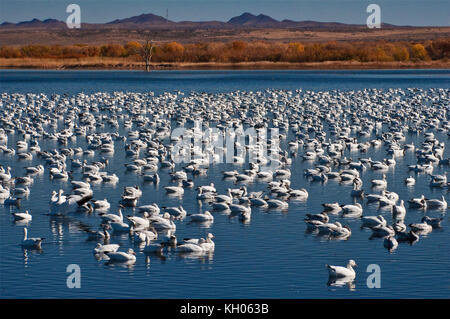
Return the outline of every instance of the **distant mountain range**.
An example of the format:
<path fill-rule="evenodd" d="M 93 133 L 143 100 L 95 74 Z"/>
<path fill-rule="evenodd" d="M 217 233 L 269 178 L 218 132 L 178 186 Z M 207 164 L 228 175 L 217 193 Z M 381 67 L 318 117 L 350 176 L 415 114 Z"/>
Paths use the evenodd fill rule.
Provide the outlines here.
<path fill-rule="evenodd" d="M 269 16 L 262 14 L 256 15 L 247 12 L 232 18 L 228 22 L 215 21 L 205 21 L 201 22 L 185 21 L 175 22 L 154 14 L 148 13 L 123 19 L 119 19 L 106 23 L 100 24 L 86 23 L 82 23 L 82 27 L 95 28 L 101 27 L 130 28 L 176 28 L 180 27 L 189 28 L 284 28 L 306 28 L 323 29 L 330 28 L 334 29 L 339 28 L 348 28 L 361 27 L 364 25 L 348 24 L 333 22 L 301 21 L 285 20 L 279 21 Z M 26 27 L 41 28 L 57 28 L 66 27 L 66 23 L 55 19 L 47 19 L 42 21 L 38 19 L 31 19 L 33 20 L 16 23 L 5 22 L 0 24 L 0 28 L 22 28 Z M 384 27 L 394 27 L 394 25 L 387 24 L 383 24 Z"/>

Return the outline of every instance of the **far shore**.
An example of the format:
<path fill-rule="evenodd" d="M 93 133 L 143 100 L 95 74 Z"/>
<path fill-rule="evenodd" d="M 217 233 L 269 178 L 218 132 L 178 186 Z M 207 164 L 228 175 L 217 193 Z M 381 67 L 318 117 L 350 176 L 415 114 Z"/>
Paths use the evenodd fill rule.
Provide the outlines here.
<path fill-rule="evenodd" d="M 450 60 L 434 60 L 436 61 L 400 62 L 374 62 L 340 61 L 308 62 L 303 63 L 291 62 L 271 62 L 267 61 L 251 62 L 227 63 L 206 62 L 202 63 L 160 62 L 152 63 L 152 70 L 285 70 L 301 70 L 352 69 L 450 69 Z M 98 58 L 64 59 L 12 58 L 0 58 L 0 69 L 30 69 L 53 70 L 144 70 L 144 63 L 124 58 Z"/>

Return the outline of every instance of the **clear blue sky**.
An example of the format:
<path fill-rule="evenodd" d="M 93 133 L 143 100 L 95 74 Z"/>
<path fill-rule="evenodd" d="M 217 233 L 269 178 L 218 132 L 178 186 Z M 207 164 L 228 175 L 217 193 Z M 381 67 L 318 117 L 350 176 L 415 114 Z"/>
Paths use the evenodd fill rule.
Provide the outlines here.
<path fill-rule="evenodd" d="M 144 13 L 153 13 L 164 17 L 168 8 L 169 12 L 169 19 L 175 21 L 189 20 L 194 21 L 216 20 L 225 21 L 244 12 L 249 12 L 255 14 L 263 13 L 271 16 L 276 19 L 307 20 L 365 24 L 368 14 L 366 8 L 368 4 L 373 3 L 380 5 L 382 22 L 400 25 L 431 26 L 450 26 L 450 0 L 296 0 L 155 0 L 14 0 L 0 0 L 0 23 L 7 21 L 14 22 L 29 20 L 36 18 L 40 19 L 53 18 L 65 21 L 68 15 L 65 11 L 68 4 L 75 3 L 81 6 L 81 22 L 94 23 L 101 23 Z"/>

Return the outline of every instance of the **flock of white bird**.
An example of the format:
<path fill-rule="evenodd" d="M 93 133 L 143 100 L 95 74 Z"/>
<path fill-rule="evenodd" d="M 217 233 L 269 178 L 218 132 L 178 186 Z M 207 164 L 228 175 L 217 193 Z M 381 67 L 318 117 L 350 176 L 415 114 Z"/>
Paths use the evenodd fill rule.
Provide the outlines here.
<path fill-rule="evenodd" d="M 405 225 L 404 220 L 407 213 L 406 201 L 411 209 L 438 210 L 444 215 L 448 207 L 445 197 L 430 199 L 422 195 L 416 198 L 400 199 L 397 193 L 389 190 L 385 172 L 396 165 L 396 159 L 414 151 L 417 158 L 417 164 L 402 168 L 412 173 L 404 182 L 408 187 L 415 184 L 415 174 L 429 174 L 431 187 L 443 189 L 443 195 L 450 187 L 446 174 L 432 174 L 436 166 L 449 167 L 449 158 L 443 158 L 447 141 L 439 141 L 433 131 L 449 135 L 449 89 L 391 89 L 386 91 L 376 90 L 324 92 L 269 90 L 259 92 L 203 93 L 166 93 L 156 97 L 150 93 L 111 93 L 79 94 L 74 96 L 35 94 L 2 94 L 0 102 L 0 152 L 5 156 L 13 156 L 22 161 L 38 160 L 40 164 L 13 172 L 10 167 L 0 166 L 0 199 L 5 206 L 17 206 L 33 192 L 33 177 L 47 173 L 51 179 L 70 182 L 73 189 L 70 194 L 54 190 L 49 199 L 48 215 L 94 214 L 98 217 L 99 229 L 85 228 L 88 238 L 98 241 L 92 252 L 97 256 L 110 262 L 135 263 L 136 255 L 132 248 L 122 252 L 119 245 L 112 243 L 110 232 L 127 233 L 137 242 L 142 244 L 144 254 L 164 254 L 166 246 L 174 248 L 177 252 L 202 256 L 215 251 L 214 234 L 208 233 L 202 238 L 176 238 L 176 229 L 186 217 L 194 222 L 212 224 L 216 211 L 236 216 L 243 222 L 250 221 L 253 207 L 287 210 L 298 201 L 307 201 L 309 194 L 306 188 L 291 188 L 291 166 L 296 155 L 315 166 L 304 170 L 304 179 L 325 183 L 331 179 L 354 186 L 349 197 L 364 199 L 391 213 L 391 225 L 385 213 L 375 216 L 365 215 L 361 203 L 323 203 L 323 212 L 304 216 L 307 230 L 336 239 L 349 239 L 353 230 L 339 221 L 329 222 L 332 216 L 360 218 L 362 227 L 371 228 L 373 237 L 384 237 L 384 246 L 391 251 L 396 249 L 399 241 L 414 242 L 440 225 L 442 218 L 425 216 L 416 223 Z M 182 197 L 186 188 L 197 188 L 197 198 L 208 210 L 189 214 L 182 206 L 168 207 L 163 203 L 152 203 L 152 194 L 143 192 L 138 186 L 125 186 L 121 198 L 101 198 L 90 187 L 96 183 L 118 183 L 119 177 L 109 167 L 109 162 L 102 154 L 113 155 L 117 147 L 125 147 L 125 170 L 141 176 L 143 182 L 160 183 L 160 174 L 168 174 L 173 183 L 164 187 L 167 194 Z M 215 185 L 195 185 L 195 176 L 208 175 L 208 167 L 219 164 L 221 159 L 214 149 L 218 137 L 235 137 L 227 129 L 242 130 L 250 127 L 259 132 L 267 128 L 279 128 L 279 134 L 276 138 L 282 141 L 271 154 L 264 154 L 264 147 L 276 145 L 275 137 L 255 140 L 244 146 L 242 154 L 230 154 L 236 170 L 223 171 L 223 179 L 235 181 L 237 187 L 228 189 L 226 194 L 218 194 Z M 194 145 L 181 149 L 175 147 L 181 138 L 171 136 L 172 129 L 186 126 L 184 137 L 203 137 L 202 146 Z M 330 277 L 355 278 L 355 261 L 351 259 L 346 267 L 327 265 Z M 28 249 L 41 249 L 44 238 L 30 238 L 25 226 L 22 246 Z M 383 173 L 382 178 L 371 180 L 371 185 L 365 189 L 361 177 L 368 169 Z M 34 218 L 30 211 L 23 212 L 18 209 L 11 217 L 26 224 Z M 267 183 L 267 192 L 247 192 L 248 183 Z M 363 155 L 370 149 L 386 153 L 385 159 L 377 161 Z M 408 134 L 423 135 L 423 144 L 417 145 L 404 143 Z M 58 148 L 42 150 L 39 141 L 56 140 Z M 191 161 L 175 164 L 174 157 L 190 155 Z M 124 207 L 133 207 L 133 215 L 123 216 Z M 257 161 L 249 162 L 245 155 L 255 152 Z M 110 213 L 111 203 L 120 205 L 117 213 Z M 13 134 L 18 140 L 14 146 L 7 142 Z M 99 160 L 88 162 L 87 157 L 99 154 Z M 201 127 L 195 127 L 194 120 L 201 120 Z M 343 156 L 346 150 L 351 150 L 351 157 Z M 74 179 L 74 174 L 81 174 L 79 180 Z M 86 147 L 78 145 L 82 140 Z"/>

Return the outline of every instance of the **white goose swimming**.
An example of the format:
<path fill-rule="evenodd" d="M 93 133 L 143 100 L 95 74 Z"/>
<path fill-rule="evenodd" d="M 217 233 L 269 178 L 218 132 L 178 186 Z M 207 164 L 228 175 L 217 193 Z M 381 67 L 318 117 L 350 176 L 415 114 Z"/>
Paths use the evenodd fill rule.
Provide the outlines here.
<path fill-rule="evenodd" d="M 432 231 L 433 229 L 433 227 L 427 223 L 425 222 L 421 222 L 423 223 L 419 223 L 409 224 L 409 226 L 413 232 L 418 233 L 418 232 L 423 233 L 427 233 Z"/>
<path fill-rule="evenodd" d="M 442 196 L 442 200 L 436 199 L 426 199 L 426 202 L 427 208 L 434 209 L 446 209 L 448 208 L 447 203 L 444 197 L 445 196 Z"/>
<path fill-rule="evenodd" d="M 174 231 L 176 230 L 176 226 L 172 219 L 176 218 L 168 213 L 164 213 L 162 217 L 152 217 L 151 220 L 151 225 L 156 229 L 159 231 L 162 230 L 169 230 Z"/>
<path fill-rule="evenodd" d="M 208 211 L 203 212 L 205 213 L 193 214 L 190 215 L 191 221 L 196 222 L 206 222 L 206 221 L 210 222 L 214 221 L 214 219 L 213 215 Z"/>
<path fill-rule="evenodd" d="M 167 194 L 174 195 L 183 195 L 184 193 L 184 187 L 183 189 L 182 184 L 181 182 L 177 185 L 179 186 L 167 186 L 163 188 L 166 190 Z"/>
<path fill-rule="evenodd" d="M 141 230 L 149 227 L 150 226 L 150 222 L 147 219 L 135 216 L 127 216 L 127 218 L 131 223 L 134 229 L 137 230 Z"/>
<path fill-rule="evenodd" d="M 406 214 L 406 209 L 404 205 L 404 202 L 405 201 L 401 200 L 400 205 L 393 205 L 392 208 L 393 217 L 398 220 L 402 220 L 405 218 Z"/>
<path fill-rule="evenodd" d="M 326 212 L 333 213 L 337 213 L 341 211 L 342 209 L 339 203 L 337 202 L 333 203 L 322 203 L 322 205 L 325 213 Z"/>
<path fill-rule="evenodd" d="M 118 210 L 118 214 L 117 215 L 113 214 L 99 213 L 99 215 L 103 222 L 123 222 L 122 208 L 121 206 Z"/>
<path fill-rule="evenodd" d="M 28 238 L 27 235 L 27 229 L 25 226 L 24 231 L 24 237 L 22 241 L 22 246 L 26 248 L 35 248 L 40 249 L 41 247 L 41 245 L 42 241 L 46 238 Z"/>
<path fill-rule="evenodd" d="M 288 209 L 289 205 L 288 203 L 277 199 L 270 199 L 266 198 L 266 202 L 267 202 L 269 208 L 279 209 L 286 210 Z"/>
<path fill-rule="evenodd" d="M 64 215 L 72 212 L 76 212 L 79 206 L 81 206 L 92 198 L 92 196 L 62 196 L 63 191 L 64 190 L 60 189 L 57 197 L 53 195 L 50 204 L 50 210 L 49 215 Z"/>
<path fill-rule="evenodd" d="M 326 266 L 328 270 L 329 276 L 334 278 L 339 277 L 345 277 L 354 278 L 356 277 L 356 273 L 353 268 L 353 267 L 357 267 L 357 265 L 355 261 L 350 259 L 346 267 L 338 266 L 332 266 L 327 264 Z"/>
<path fill-rule="evenodd" d="M 379 216 L 365 216 L 361 218 L 362 223 L 362 227 L 368 227 L 370 228 L 380 226 L 386 226 L 387 224 L 387 222 L 382 215 L 377 215 Z"/>
<path fill-rule="evenodd" d="M 132 248 L 129 248 L 127 252 L 121 252 L 117 251 L 113 252 L 106 252 L 106 255 L 109 257 L 110 261 L 121 262 L 135 262 L 136 260 L 136 254 Z"/>
<path fill-rule="evenodd" d="M 151 215 L 154 214 L 158 214 L 160 213 L 160 209 L 158 205 L 159 204 L 154 203 L 153 204 L 147 205 L 145 205 L 137 207 L 139 213 L 142 214 L 146 213 Z"/>
<path fill-rule="evenodd" d="M 93 250 L 94 254 L 104 254 L 112 252 L 116 252 L 118 250 L 120 246 L 117 244 L 107 244 L 103 245 L 99 243 L 97 243 L 97 245 Z"/>
<path fill-rule="evenodd" d="M 177 247 L 177 251 L 181 253 L 204 253 L 205 251 L 203 247 L 202 246 L 203 243 L 205 243 L 205 239 L 202 238 L 201 237 L 197 243 L 185 243 L 178 246 Z"/>
<path fill-rule="evenodd" d="M 408 201 L 410 207 L 413 208 L 425 208 L 427 207 L 427 203 L 426 199 L 424 195 L 423 195 L 419 198 L 413 198 L 409 200 Z"/>
<path fill-rule="evenodd" d="M 143 251 L 147 254 L 162 254 L 162 251 L 164 246 L 160 243 L 151 243 L 151 239 L 149 238 L 147 238 L 145 244 L 146 242 L 146 244 Z"/>
<path fill-rule="evenodd" d="M 165 212 L 178 219 L 182 219 L 186 217 L 187 216 L 187 212 L 186 211 L 182 206 L 176 207 L 170 207 L 162 206 Z"/>
<path fill-rule="evenodd" d="M 353 205 L 349 204 L 350 205 L 342 205 L 341 207 L 343 216 L 350 217 L 357 217 L 362 216 L 363 210 L 363 209 L 360 203 L 357 203 Z"/>
<path fill-rule="evenodd" d="M 414 177 L 410 176 L 406 178 L 405 179 L 405 183 L 406 185 L 410 185 L 410 186 L 414 185 L 416 181 L 415 181 Z"/>
<path fill-rule="evenodd" d="M 331 237 L 342 240 L 342 239 L 346 239 L 351 236 L 352 233 L 350 227 L 345 225 L 346 226 L 339 227 L 331 230 L 330 235 Z"/>
<path fill-rule="evenodd" d="M 387 183 L 386 176 L 387 175 L 383 174 L 383 179 L 379 180 L 375 179 L 371 180 L 372 186 L 375 187 L 379 188 L 383 187 L 383 188 L 387 187 Z"/>
<path fill-rule="evenodd" d="M 106 198 L 102 200 L 92 200 L 93 205 L 94 203 L 94 208 L 97 210 L 105 211 L 109 209 L 110 208 L 110 204 Z"/>
<path fill-rule="evenodd" d="M 379 225 L 371 228 L 372 230 L 372 236 L 375 237 L 382 237 L 393 236 L 395 235 L 395 231 L 392 226 L 388 225 L 388 226 Z"/>
<path fill-rule="evenodd" d="M 32 220 L 32 216 L 27 209 L 24 213 L 11 213 L 13 216 L 15 221 L 30 221 Z"/>

